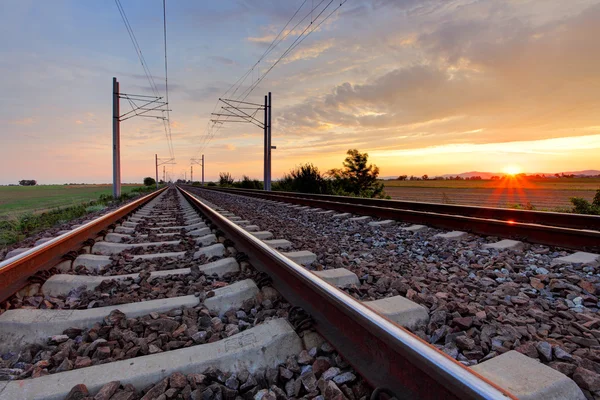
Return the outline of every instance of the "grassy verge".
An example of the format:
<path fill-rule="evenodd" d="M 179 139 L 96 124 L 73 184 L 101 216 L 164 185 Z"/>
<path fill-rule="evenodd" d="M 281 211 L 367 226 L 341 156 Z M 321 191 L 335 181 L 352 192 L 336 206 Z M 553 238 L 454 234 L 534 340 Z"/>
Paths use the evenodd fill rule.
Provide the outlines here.
<path fill-rule="evenodd" d="M 23 240 L 28 237 L 42 231 L 84 216 L 90 213 L 100 211 L 109 206 L 118 205 L 139 195 L 152 192 L 155 188 L 154 187 L 140 187 L 123 194 L 119 199 L 115 200 L 109 195 L 103 194 L 99 196 L 97 200 L 82 202 L 72 206 L 56 208 L 42 213 L 38 213 L 26 212 L 0 221 L 0 249 Z"/>

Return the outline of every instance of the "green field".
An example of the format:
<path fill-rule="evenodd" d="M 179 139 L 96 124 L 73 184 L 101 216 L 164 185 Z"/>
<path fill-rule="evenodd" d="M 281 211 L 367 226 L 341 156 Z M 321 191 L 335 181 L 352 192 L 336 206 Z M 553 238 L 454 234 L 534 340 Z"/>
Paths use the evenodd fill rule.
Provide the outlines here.
<path fill-rule="evenodd" d="M 112 185 L 49 185 L 27 186 L 0 186 L 0 218 L 12 217 L 31 212 L 37 213 L 53 209 L 76 205 L 86 202 L 98 200 L 99 196 L 104 194 L 108 195 L 112 194 Z M 122 193 L 127 193 L 143 185 L 124 185 L 122 188 Z"/>

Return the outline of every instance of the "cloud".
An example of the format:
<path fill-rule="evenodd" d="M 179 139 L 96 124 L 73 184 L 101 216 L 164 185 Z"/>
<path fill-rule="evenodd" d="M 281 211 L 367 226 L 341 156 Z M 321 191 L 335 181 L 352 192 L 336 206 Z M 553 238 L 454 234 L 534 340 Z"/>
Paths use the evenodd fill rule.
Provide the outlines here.
<path fill-rule="evenodd" d="M 284 59 L 284 64 L 290 63 L 295 61 L 302 60 L 313 59 L 318 57 L 328 50 L 334 47 L 335 43 L 335 39 L 328 39 L 323 41 L 317 42 L 309 46 L 306 45 L 296 50 Z"/>
<path fill-rule="evenodd" d="M 210 56 L 209 58 L 219 63 L 226 65 L 232 65 L 236 64 L 235 61 L 232 60 L 226 57 L 218 56 Z"/>
<path fill-rule="evenodd" d="M 31 117 L 27 117 L 27 118 L 18 119 L 16 120 L 12 120 L 8 121 L 9 124 L 16 125 L 27 126 L 32 125 L 36 123 L 35 119 Z"/>
<path fill-rule="evenodd" d="M 304 101 L 284 109 L 278 121 L 287 134 L 303 136 L 329 131 L 351 135 L 369 130 L 379 138 L 401 130 L 411 136 L 425 137 L 435 135 L 441 143 L 464 142 L 464 132 L 470 132 L 476 142 L 494 142 L 500 134 L 504 140 L 540 139 L 560 135 L 576 136 L 579 130 L 567 134 L 566 129 L 596 126 L 598 121 L 591 111 L 591 104 L 600 104 L 600 78 L 597 72 L 600 68 L 600 23 L 600 5 L 595 5 L 576 15 L 539 25 L 505 17 L 506 9 L 496 10 L 484 17 L 448 19 L 425 33 L 409 36 L 411 45 L 423 54 L 421 59 L 405 66 L 388 71 L 362 83 L 344 82 L 333 87 L 327 94 L 312 96 Z M 459 129 L 454 122 L 421 129 L 414 126 L 432 121 L 449 120 L 463 116 Z"/>

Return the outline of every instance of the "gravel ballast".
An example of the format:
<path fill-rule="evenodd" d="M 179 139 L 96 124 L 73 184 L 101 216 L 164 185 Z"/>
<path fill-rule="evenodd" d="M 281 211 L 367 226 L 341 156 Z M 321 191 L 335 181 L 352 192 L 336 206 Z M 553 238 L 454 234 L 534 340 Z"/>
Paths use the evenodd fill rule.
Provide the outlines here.
<path fill-rule="evenodd" d="M 401 295 L 428 308 L 430 316 L 429 324 L 413 329 L 414 333 L 467 366 L 472 366 L 511 350 L 516 350 L 530 357 L 535 358 L 573 379 L 589 398 L 600 398 L 600 331 L 599 302 L 600 282 L 598 266 L 591 264 L 554 265 L 552 260 L 572 253 L 562 249 L 524 243 L 523 249 L 515 251 L 484 248 L 485 244 L 495 243 L 504 238 L 469 236 L 450 241 L 435 236 L 446 231 L 431 228 L 414 233 L 400 228 L 410 226 L 400 221 L 393 225 L 369 226 L 367 222 L 352 222 L 347 219 L 337 219 L 334 215 L 298 210 L 263 200 L 203 190 L 191 189 L 194 193 L 273 234 L 275 238 L 289 240 L 295 250 L 309 250 L 318 256 L 310 268 L 315 270 L 345 268 L 359 276 L 360 284 L 344 290 L 358 300 L 366 301 Z"/>

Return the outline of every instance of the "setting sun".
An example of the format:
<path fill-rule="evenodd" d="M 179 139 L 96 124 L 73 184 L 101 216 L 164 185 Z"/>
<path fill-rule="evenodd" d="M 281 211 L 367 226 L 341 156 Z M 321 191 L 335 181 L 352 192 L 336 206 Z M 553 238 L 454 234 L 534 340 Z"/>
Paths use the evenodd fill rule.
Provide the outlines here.
<path fill-rule="evenodd" d="M 515 165 L 509 165 L 503 168 L 503 172 L 509 175 L 513 175 L 513 176 L 518 174 L 521 172 L 521 168 L 519 166 Z"/>

